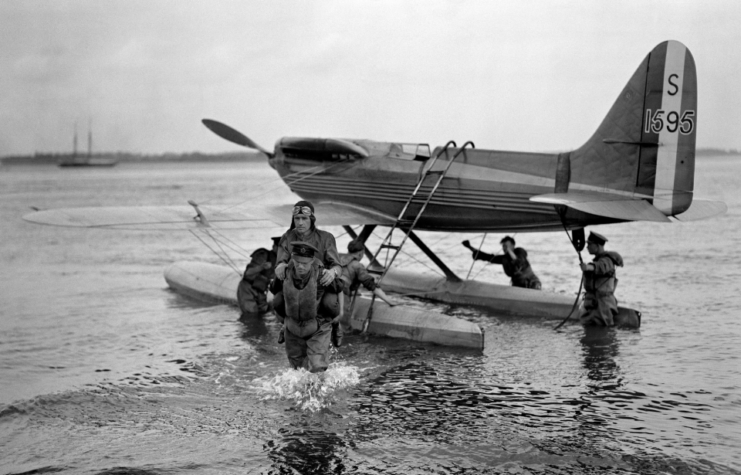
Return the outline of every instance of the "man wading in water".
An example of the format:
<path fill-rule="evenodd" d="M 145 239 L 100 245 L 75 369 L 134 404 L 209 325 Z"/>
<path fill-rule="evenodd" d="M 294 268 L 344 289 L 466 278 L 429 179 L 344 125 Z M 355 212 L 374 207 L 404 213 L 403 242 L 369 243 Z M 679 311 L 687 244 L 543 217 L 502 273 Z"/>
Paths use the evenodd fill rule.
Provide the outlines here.
<path fill-rule="evenodd" d="M 251 254 L 251 260 L 246 267 L 242 279 L 238 285 L 237 296 L 238 305 L 241 311 L 241 318 L 247 318 L 261 315 L 269 311 L 270 307 L 267 301 L 267 293 L 269 282 L 274 278 L 274 272 L 277 256 L 277 246 L 281 237 L 273 237 L 273 246 L 271 250 L 260 248 L 255 251 Z"/>
<path fill-rule="evenodd" d="M 282 293 L 282 298 L 274 307 L 276 314 L 284 323 L 283 331 L 287 357 L 293 369 L 303 368 L 313 373 L 325 371 L 329 364 L 329 354 L 333 320 L 339 319 L 339 308 L 328 307 L 324 302 L 325 292 L 330 291 L 336 294 L 343 290 L 342 280 L 336 276 L 325 284 L 319 277 L 326 274 L 322 263 L 316 259 L 319 250 L 309 243 L 294 241 L 290 243 L 292 251 L 289 263 L 284 267 L 284 280 L 274 279 L 271 285 L 271 291 L 275 294 Z"/>
<path fill-rule="evenodd" d="M 334 236 L 328 232 L 320 230 L 316 227 L 316 218 L 313 205 L 309 202 L 303 200 L 298 202 L 293 206 L 291 224 L 289 229 L 281 238 L 278 246 L 275 273 L 276 278 L 280 280 L 286 279 L 286 268 L 291 257 L 293 242 L 303 242 L 312 245 L 316 250 L 315 257 L 325 267 L 320 275 L 320 285 L 327 286 L 337 278 L 341 276 L 342 270 Z M 328 288 L 324 296 L 324 305 L 339 314 L 339 294 Z M 278 306 L 282 304 L 283 294 L 274 292 L 273 306 Z M 279 343 L 283 343 L 283 331 L 279 335 Z"/>

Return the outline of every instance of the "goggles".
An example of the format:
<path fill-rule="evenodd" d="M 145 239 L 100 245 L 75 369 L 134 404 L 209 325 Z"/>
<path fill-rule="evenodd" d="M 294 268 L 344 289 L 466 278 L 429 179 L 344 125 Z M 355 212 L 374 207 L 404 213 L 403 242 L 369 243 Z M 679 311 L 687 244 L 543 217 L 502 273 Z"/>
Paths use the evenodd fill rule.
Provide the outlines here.
<path fill-rule="evenodd" d="M 292 215 L 305 215 L 310 216 L 312 215 L 312 211 L 310 207 L 306 206 L 294 206 L 292 213 Z"/>

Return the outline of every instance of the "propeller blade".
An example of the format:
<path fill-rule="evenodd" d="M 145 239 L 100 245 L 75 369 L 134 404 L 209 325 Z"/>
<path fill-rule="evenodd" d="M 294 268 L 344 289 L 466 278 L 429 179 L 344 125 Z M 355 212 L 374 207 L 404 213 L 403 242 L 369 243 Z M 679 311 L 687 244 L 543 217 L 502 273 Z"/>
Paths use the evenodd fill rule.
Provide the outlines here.
<path fill-rule="evenodd" d="M 255 149 L 265 154 L 269 157 L 273 157 L 273 154 L 262 147 L 240 132 L 227 125 L 217 121 L 209 119 L 202 119 L 202 123 L 210 130 L 220 137 L 226 140 L 245 147 Z"/>

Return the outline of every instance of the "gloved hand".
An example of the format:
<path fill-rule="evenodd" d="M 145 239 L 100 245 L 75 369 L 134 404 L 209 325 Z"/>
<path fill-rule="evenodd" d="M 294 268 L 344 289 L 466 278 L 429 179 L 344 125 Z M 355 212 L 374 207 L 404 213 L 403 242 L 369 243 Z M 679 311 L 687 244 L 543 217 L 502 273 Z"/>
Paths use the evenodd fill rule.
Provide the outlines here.
<path fill-rule="evenodd" d="M 283 344 L 285 340 L 284 331 L 286 330 L 282 326 L 279 332 L 278 341 L 279 344 Z"/>

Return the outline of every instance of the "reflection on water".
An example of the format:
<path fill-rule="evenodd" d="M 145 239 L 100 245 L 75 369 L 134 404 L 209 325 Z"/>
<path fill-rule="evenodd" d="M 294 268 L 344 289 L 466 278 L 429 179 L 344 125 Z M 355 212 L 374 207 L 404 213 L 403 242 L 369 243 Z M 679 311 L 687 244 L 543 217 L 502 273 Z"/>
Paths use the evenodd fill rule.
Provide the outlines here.
<path fill-rule="evenodd" d="M 596 390 L 603 389 L 616 389 L 619 385 L 618 377 L 620 369 L 616 361 L 618 354 L 619 345 L 616 335 L 617 329 L 598 326 L 584 326 L 584 336 L 579 340 L 583 348 L 584 366 L 587 370 L 587 377 L 595 383 L 589 386 Z M 608 386 L 604 384 L 612 382 L 616 383 Z"/>
<path fill-rule="evenodd" d="M 270 440 L 266 442 L 264 447 L 272 463 L 273 473 L 327 474 L 334 473 L 347 473 L 346 454 L 348 442 L 336 434 L 304 427 L 300 428 L 284 427 L 279 430 L 280 438 L 276 440 Z"/>
<path fill-rule="evenodd" d="M 246 341 L 262 344 L 270 344 L 273 337 L 273 341 L 277 341 L 277 331 L 279 327 L 274 316 L 270 315 L 265 317 L 245 316 L 239 316 L 239 322 L 243 325 L 239 336 Z"/>

